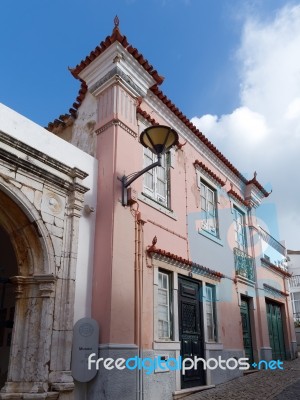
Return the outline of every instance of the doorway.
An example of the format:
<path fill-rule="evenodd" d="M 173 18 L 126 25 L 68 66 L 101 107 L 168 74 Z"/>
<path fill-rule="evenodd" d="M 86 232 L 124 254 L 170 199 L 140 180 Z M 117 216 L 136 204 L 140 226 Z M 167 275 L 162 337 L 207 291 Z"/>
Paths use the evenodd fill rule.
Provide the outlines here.
<path fill-rule="evenodd" d="M 243 340 L 245 355 L 249 360 L 250 366 L 253 362 L 253 351 L 252 342 L 251 329 L 250 316 L 249 299 L 245 297 L 241 297 L 241 305 L 240 310 L 241 314 L 242 328 Z"/>
<path fill-rule="evenodd" d="M 200 306 L 200 298 L 201 282 L 191 279 L 180 277 L 179 280 L 178 296 L 179 312 L 179 339 L 181 342 L 181 359 L 199 357 L 203 358 L 204 354 L 203 345 L 202 314 L 202 310 Z M 181 385 L 182 389 L 187 388 L 204 385 L 205 383 L 205 376 L 203 366 L 200 362 L 197 370 L 194 369 L 188 370 L 181 377 Z"/>
<path fill-rule="evenodd" d="M 280 304 L 270 301 L 266 302 L 267 313 L 267 317 L 269 334 L 270 346 L 272 349 L 272 356 L 274 360 L 285 360 L 286 358 L 284 340 L 282 316 L 281 308 Z"/>
<path fill-rule="evenodd" d="M 12 337 L 12 332 L 14 320 L 15 304 L 15 296 L 14 287 L 10 281 L 10 277 L 18 275 L 17 260 L 8 234 L 3 227 L 0 226 L 0 351 L 1 355 L 0 360 L 0 389 L 3 387 L 7 379 L 8 366 L 9 364 L 10 349 Z"/>

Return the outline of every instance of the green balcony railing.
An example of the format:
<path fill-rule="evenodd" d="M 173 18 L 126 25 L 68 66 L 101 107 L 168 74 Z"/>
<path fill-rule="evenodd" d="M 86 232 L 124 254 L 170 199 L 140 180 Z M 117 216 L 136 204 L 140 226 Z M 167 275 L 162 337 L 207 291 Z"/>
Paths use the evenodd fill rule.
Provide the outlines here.
<path fill-rule="evenodd" d="M 254 262 L 253 258 L 241 250 L 237 248 L 234 248 L 234 257 L 236 274 L 249 280 L 253 281 L 255 280 L 254 271 Z"/>

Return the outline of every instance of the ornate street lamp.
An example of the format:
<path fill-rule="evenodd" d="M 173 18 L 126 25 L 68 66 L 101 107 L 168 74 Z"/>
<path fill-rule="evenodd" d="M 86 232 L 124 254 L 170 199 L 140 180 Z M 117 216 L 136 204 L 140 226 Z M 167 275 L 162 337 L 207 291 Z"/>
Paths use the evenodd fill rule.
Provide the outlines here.
<path fill-rule="evenodd" d="M 124 175 L 121 180 L 122 184 L 122 205 L 125 206 L 127 205 L 127 189 L 131 184 L 133 182 L 142 175 L 152 169 L 158 166 L 161 166 L 161 159 L 162 155 L 166 153 L 170 148 L 178 142 L 178 136 L 177 132 L 173 129 L 169 127 L 165 126 L 158 125 L 147 128 L 141 133 L 140 137 L 140 141 L 142 145 L 150 150 L 157 155 L 157 161 L 138 172 L 131 174 L 127 176 Z"/>

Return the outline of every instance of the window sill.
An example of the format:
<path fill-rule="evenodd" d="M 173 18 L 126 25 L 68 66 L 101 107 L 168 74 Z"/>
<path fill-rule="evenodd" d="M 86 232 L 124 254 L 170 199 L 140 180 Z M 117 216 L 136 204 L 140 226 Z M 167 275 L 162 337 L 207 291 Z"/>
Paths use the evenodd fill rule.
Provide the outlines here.
<path fill-rule="evenodd" d="M 180 350 L 181 347 L 181 343 L 178 341 L 168 341 L 158 340 L 153 342 L 153 349 L 156 350 Z"/>
<path fill-rule="evenodd" d="M 242 283 L 247 284 L 247 285 L 255 287 L 255 281 L 249 279 L 241 275 L 237 274 L 236 273 L 236 277 L 237 281 L 238 281 Z"/>
<path fill-rule="evenodd" d="M 215 342 L 205 342 L 204 347 L 207 350 L 223 350 L 223 347 L 224 349 L 223 343 Z"/>
<path fill-rule="evenodd" d="M 139 200 L 157 210 L 175 220 L 177 220 L 177 217 L 175 213 L 170 209 L 169 209 L 163 205 L 160 204 L 154 200 L 150 198 L 142 193 L 139 193 L 138 196 L 138 200 Z"/>
<path fill-rule="evenodd" d="M 223 243 L 221 239 L 206 231 L 202 229 L 198 229 L 198 233 L 207 238 L 211 240 L 221 246 L 223 246 Z"/>

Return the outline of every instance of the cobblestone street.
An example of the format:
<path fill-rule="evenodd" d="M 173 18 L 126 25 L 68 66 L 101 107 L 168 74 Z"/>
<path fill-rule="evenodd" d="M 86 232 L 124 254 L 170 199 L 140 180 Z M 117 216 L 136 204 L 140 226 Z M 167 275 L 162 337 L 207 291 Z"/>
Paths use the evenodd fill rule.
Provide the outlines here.
<path fill-rule="evenodd" d="M 232 400 L 259 400 L 261 399 L 290 400 L 300 399 L 300 358 L 296 359 L 296 360 L 284 362 L 284 371 L 276 370 L 275 371 L 265 370 L 259 372 L 246 375 L 242 377 L 220 385 L 215 388 L 191 395 L 183 399 L 187 400 L 200 400 L 204 399 L 215 400 L 221 400 L 225 399 Z"/>

